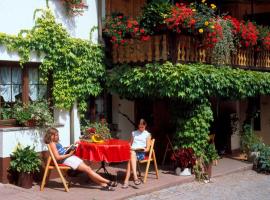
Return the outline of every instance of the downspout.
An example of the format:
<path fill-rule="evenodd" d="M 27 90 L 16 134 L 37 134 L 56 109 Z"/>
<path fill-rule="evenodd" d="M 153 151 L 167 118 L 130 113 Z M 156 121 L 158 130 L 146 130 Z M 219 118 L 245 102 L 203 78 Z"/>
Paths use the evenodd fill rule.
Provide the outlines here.
<path fill-rule="evenodd" d="M 98 41 L 101 45 L 103 43 L 102 36 L 102 6 L 103 0 L 97 0 L 97 12 L 98 28 Z"/>
<path fill-rule="evenodd" d="M 75 142 L 74 139 L 74 132 L 75 128 L 74 123 L 75 123 L 74 116 L 74 111 L 75 109 L 74 108 L 76 103 L 75 101 L 73 105 L 70 109 L 70 144 L 73 144 Z"/>

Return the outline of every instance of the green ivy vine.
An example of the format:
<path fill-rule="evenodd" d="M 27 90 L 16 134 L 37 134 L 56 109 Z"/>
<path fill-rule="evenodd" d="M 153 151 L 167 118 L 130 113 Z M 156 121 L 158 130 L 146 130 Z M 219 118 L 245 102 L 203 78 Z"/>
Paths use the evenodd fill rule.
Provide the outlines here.
<path fill-rule="evenodd" d="M 86 109 L 86 105 L 85 98 L 90 95 L 97 96 L 102 90 L 101 82 L 105 73 L 105 65 L 103 64 L 104 56 L 103 50 L 100 46 L 89 41 L 71 37 L 61 24 L 56 22 L 55 18 L 50 10 L 46 9 L 47 10 L 37 10 L 41 13 L 40 17 L 36 18 L 34 27 L 30 30 L 22 30 L 19 34 L 14 36 L 3 33 L 0 33 L 0 44 L 6 47 L 9 52 L 18 52 L 20 58 L 20 62 L 22 66 L 29 61 L 31 52 L 34 52 L 44 60 L 39 67 L 42 73 L 43 81 L 47 82 L 50 75 L 52 76 L 53 85 L 52 89 L 54 104 L 59 108 L 69 109 L 76 100 L 79 102 L 79 107 L 82 111 Z"/>
<path fill-rule="evenodd" d="M 168 62 L 163 64 L 148 64 L 144 67 L 137 66 L 133 67 L 125 65 L 116 67 L 112 70 L 108 79 L 107 84 L 111 91 L 129 99 L 142 97 L 161 98 L 169 98 L 177 100 L 174 107 L 176 122 L 176 131 L 174 140 L 174 144 L 179 147 L 192 147 L 197 156 L 203 156 L 207 147 L 210 124 L 213 120 L 213 113 L 209 101 L 209 97 L 223 97 L 233 99 L 239 99 L 259 95 L 270 94 L 270 74 L 261 72 L 238 69 L 234 69 L 229 67 L 216 67 L 204 64 L 173 64 Z"/>

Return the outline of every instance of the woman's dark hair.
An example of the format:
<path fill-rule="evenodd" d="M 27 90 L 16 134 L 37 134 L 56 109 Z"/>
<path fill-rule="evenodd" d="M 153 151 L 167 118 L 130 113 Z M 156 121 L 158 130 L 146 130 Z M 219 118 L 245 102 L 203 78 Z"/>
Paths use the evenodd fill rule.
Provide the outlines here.
<path fill-rule="evenodd" d="M 143 125 L 147 126 L 147 123 L 142 117 L 139 121 L 138 125 L 142 123 Z"/>
<path fill-rule="evenodd" d="M 47 129 L 46 133 L 44 137 L 44 141 L 47 145 L 48 144 L 51 142 L 51 136 L 56 134 L 57 132 L 58 134 L 58 130 L 56 128 L 52 127 L 48 129 Z"/>

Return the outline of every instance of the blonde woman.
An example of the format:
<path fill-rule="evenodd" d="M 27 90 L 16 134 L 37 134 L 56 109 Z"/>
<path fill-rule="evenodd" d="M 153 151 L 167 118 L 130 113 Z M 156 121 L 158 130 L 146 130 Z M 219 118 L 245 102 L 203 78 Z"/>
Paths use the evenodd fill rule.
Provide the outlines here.
<path fill-rule="evenodd" d="M 81 171 L 86 173 L 90 179 L 99 185 L 100 185 L 102 190 L 110 191 L 114 191 L 114 187 L 118 186 L 116 182 L 114 182 L 110 181 L 102 177 L 94 171 L 92 170 L 90 166 L 86 165 L 80 158 L 74 155 L 74 151 L 69 152 L 71 153 L 65 154 L 66 149 L 65 151 L 64 147 L 59 143 L 59 137 L 58 130 L 55 128 L 49 128 L 46 133 L 44 138 L 44 142 L 49 145 L 52 150 L 52 152 L 57 161 L 57 162 L 62 163 L 66 165 L 71 167 L 72 169 Z"/>

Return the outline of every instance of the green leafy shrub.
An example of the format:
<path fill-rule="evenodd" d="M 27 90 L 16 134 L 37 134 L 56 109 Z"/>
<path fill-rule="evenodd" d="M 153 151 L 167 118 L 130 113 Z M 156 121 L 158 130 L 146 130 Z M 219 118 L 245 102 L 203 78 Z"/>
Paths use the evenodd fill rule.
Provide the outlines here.
<path fill-rule="evenodd" d="M 153 34 L 167 30 L 166 29 L 166 25 L 165 20 L 171 12 L 171 7 L 172 7 L 171 3 L 167 0 L 155 0 L 150 2 L 144 6 L 142 16 L 140 22 L 140 24 L 148 33 L 153 35 Z"/>
<path fill-rule="evenodd" d="M 241 135 L 241 140 L 240 144 L 241 148 L 242 151 L 248 154 L 253 150 L 252 147 L 254 148 L 256 144 L 257 144 L 261 143 L 261 139 L 256 135 L 249 124 L 245 124 L 243 128 L 243 133 Z"/>
<path fill-rule="evenodd" d="M 259 153 L 259 155 L 254 166 L 255 170 L 262 173 L 270 173 L 270 147 L 264 145 L 263 147 L 262 145 Z"/>
<path fill-rule="evenodd" d="M 14 105 L 13 110 L 13 117 L 17 120 L 18 124 L 22 125 L 26 125 L 26 123 L 31 119 L 34 124 L 32 125 L 39 126 L 48 126 L 52 124 L 53 122 L 53 118 L 51 113 L 49 109 L 48 103 L 45 101 L 38 101 L 27 104 L 23 104 L 22 102 L 18 102 Z"/>
<path fill-rule="evenodd" d="M 11 158 L 10 166 L 10 170 L 21 173 L 22 172 L 26 173 L 30 173 L 39 172 L 40 170 L 41 163 L 41 159 L 39 157 L 38 153 L 36 153 L 34 147 L 30 148 L 32 147 L 28 146 L 24 148 L 19 144 L 18 145 L 15 151 L 12 153 Z"/>
<path fill-rule="evenodd" d="M 211 143 L 209 145 L 208 143 L 204 150 L 203 160 L 205 165 L 210 165 L 208 164 L 214 163 L 212 162 L 219 159 L 219 158 L 218 154 L 215 148 L 215 145 Z"/>

